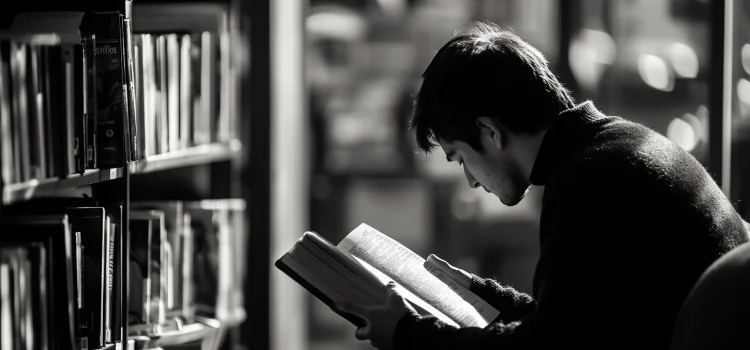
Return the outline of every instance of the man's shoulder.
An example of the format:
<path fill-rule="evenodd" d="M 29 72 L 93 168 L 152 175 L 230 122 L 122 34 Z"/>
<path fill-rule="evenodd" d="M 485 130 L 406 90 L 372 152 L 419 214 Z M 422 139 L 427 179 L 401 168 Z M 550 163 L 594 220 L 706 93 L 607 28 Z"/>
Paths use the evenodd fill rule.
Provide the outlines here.
<path fill-rule="evenodd" d="M 614 117 L 611 122 L 604 126 L 591 143 L 572 158 L 560 171 L 560 181 L 570 182 L 591 181 L 609 183 L 620 180 L 624 181 L 621 185 L 631 184 L 637 187 L 645 182 L 671 182 L 683 177 L 703 176 L 705 171 L 701 164 L 689 153 L 662 135 L 640 124 L 628 121 L 618 117 Z"/>

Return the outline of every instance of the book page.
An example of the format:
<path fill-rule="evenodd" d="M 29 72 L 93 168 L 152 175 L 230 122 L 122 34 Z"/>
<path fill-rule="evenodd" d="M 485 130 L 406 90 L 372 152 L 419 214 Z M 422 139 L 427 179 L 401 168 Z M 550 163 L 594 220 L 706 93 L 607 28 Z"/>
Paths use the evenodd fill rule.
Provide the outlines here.
<path fill-rule="evenodd" d="M 485 327 L 489 323 L 476 309 L 457 294 L 447 285 L 442 282 L 423 267 L 425 260 L 398 242 L 363 223 L 353 231 L 336 246 L 342 251 L 365 262 L 389 277 L 432 306 L 452 319 L 461 327 Z"/>
<path fill-rule="evenodd" d="M 456 281 L 443 271 L 427 261 L 424 265 L 425 269 L 445 284 L 452 290 L 469 304 L 475 308 L 486 322 L 491 322 L 499 316 L 499 311 L 484 300 Z"/>
<path fill-rule="evenodd" d="M 458 327 L 460 326 L 449 317 L 435 308 L 434 307 L 415 295 L 403 286 L 396 282 L 396 291 L 411 303 L 417 307 L 421 308 L 446 323 Z M 352 256 L 351 257 L 358 262 L 376 277 L 384 285 L 393 280 L 392 279 L 366 262 L 356 257 Z"/>

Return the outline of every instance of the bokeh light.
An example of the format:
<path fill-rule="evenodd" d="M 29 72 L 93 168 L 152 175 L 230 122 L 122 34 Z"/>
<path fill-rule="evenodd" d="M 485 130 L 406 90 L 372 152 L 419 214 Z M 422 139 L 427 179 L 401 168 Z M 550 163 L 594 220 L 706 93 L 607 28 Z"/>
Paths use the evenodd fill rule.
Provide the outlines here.
<path fill-rule="evenodd" d="M 670 68 L 662 58 L 648 54 L 641 54 L 638 60 L 638 71 L 641 77 L 646 84 L 656 89 L 664 91 L 672 91 L 674 87 L 674 78 L 672 70 Z"/>
<path fill-rule="evenodd" d="M 683 78 L 696 78 L 699 71 L 699 62 L 697 54 L 690 46 L 680 43 L 675 43 L 669 47 L 669 56 L 674 70 L 677 75 Z"/>

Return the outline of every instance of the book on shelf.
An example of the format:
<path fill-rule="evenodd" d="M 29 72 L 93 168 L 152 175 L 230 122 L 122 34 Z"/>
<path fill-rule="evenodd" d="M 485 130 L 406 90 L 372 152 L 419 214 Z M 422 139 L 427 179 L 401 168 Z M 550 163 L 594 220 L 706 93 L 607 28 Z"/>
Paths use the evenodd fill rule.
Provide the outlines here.
<path fill-rule="evenodd" d="M 128 104 L 135 106 L 137 93 L 134 78 L 131 45 L 127 24 L 119 13 L 47 12 L 17 13 L 9 29 L 0 31 L 0 140 L 2 152 L 1 173 L 4 185 L 57 177 L 65 177 L 92 169 L 122 168 L 127 161 L 140 159 L 138 148 L 137 112 L 135 108 L 128 109 Z"/>
<path fill-rule="evenodd" d="M 32 329 L 25 327 L 17 334 L 9 338 L 21 348 L 42 349 L 41 345 L 46 344 L 49 349 L 75 349 L 76 321 L 76 315 L 73 257 L 74 234 L 71 230 L 67 215 L 17 215 L 12 217 L 4 217 L 0 219 L 0 229 L 3 233 L 0 237 L 0 247 L 17 252 L 19 248 L 28 247 L 31 269 L 39 278 L 32 279 L 30 292 L 8 294 L 9 288 L 0 293 L 0 321 L 4 326 L 29 323 L 39 326 Z M 15 279 L 21 275 L 11 273 L 9 265 L 0 264 L 6 272 L 1 277 L 11 283 L 1 283 L 0 288 L 12 287 L 16 283 L 21 286 L 21 280 Z M 21 309 L 16 308 L 16 312 L 9 315 L 7 305 L 20 305 L 24 303 L 29 307 Z"/>
<path fill-rule="evenodd" d="M 194 323 L 202 317 L 220 320 L 225 325 L 235 325 L 245 319 L 242 296 L 244 273 L 244 231 L 243 222 L 244 202 L 236 199 L 227 200 L 181 201 L 154 201 L 132 202 L 131 230 L 129 331 L 131 335 L 158 335 L 177 325 Z"/>
<path fill-rule="evenodd" d="M 129 116 L 127 112 L 127 102 L 126 65 L 124 61 L 124 39 L 122 21 L 122 15 L 116 12 L 107 13 L 91 13 L 86 18 L 88 31 L 96 37 L 96 49 L 95 54 L 97 74 L 97 87 L 96 91 L 98 124 L 97 153 L 99 166 L 103 168 L 110 168 L 123 167 L 129 154 L 126 139 L 130 132 L 127 128 Z"/>
<path fill-rule="evenodd" d="M 73 199 L 61 198 L 54 200 L 46 200 L 42 203 L 34 202 L 23 203 L 7 209 L 7 214 L 12 216 L 27 215 L 66 215 L 71 234 L 72 250 L 71 256 L 72 264 L 73 291 L 71 295 L 74 299 L 74 328 L 77 345 L 82 349 L 97 349 L 115 341 L 114 334 L 120 333 L 119 310 L 122 306 L 118 303 L 120 293 L 114 289 L 122 283 L 115 281 L 115 269 L 120 267 L 113 263 L 121 257 L 121 251 L 114 249 L 121 247 L 119 232 L 119 222 L 114 219 L 112 212 L 108 213 L 103 207 L 97 207 L 91 199 Z M 29 224 L 35 224 L 32 219 Z"/>
<path fill-rule="evenodd" d="M 49 296 L 46 291 L 49 276 L 47 268 L 48 251 L 45 244 L 37 242 L 17 242 L 3 245 L 0 249 L 0 334 L 3 340 L 3 348 L 16 349 L 47 349 L 49 345 L 47 334 L 51 328 L 48 317 Z"/>
<path fill-rule="evenodd" d="M 137 332 L 141 329 L 145 329 L 147 333 L 159 333 L 161 325 L 166 322 L 166 316 L 164 298 L 166 294 L 165 255 L 164 248 L 167 243 L 164 212 L 156 210 L 147 210 L 145 211 L 132 211 L 130 217 L 131 248 L 129 258 L 130 279 L 129 322 L 132 330 Z"/>
<path fill-rule="evenodd" d="M 137 118 L 142 131 L 141 139 L 145 144 L 140 147 L 147 157 L 205 144 L 230 141 L 236 137 L 236 115 L 238 100 L 233 90 L 236 71 L 232 69 L 228 27 L 225 20 L 205 19 L 217 15 L 209 11 L 187 25 L 183 25 L 186 21 L 179 22 L 173 30 L 165 27 L 161 11 L 173 10 L 158 6 L 138 5 L 135 10 L 141 9 L 133 21 L 133 58 L 135 77 L 136 92 L 139 96 L 135 110 L 143 115 Z M 216 21 L 216 26 L 208 28 L 204 23 Z M 227 17 L 224 12 L 219 18 Z"/>
<path fill-rule="evenodd" d="M 243 220 L 244 202 L 240 200 L 206 200 L 185 203 L 185 212 L 189 214 L 192 239 L 191 246 L 192 254 L 187 271 L 192 281 L 185 287 L 190 289 L 189 295 L 193 316 L 198 316 L 215 318 L 228 325 L 238 324 L 245 319 L 242 281 L 245 274 L 243 257 L 245 244 Z"/>
<path fill-rule="evenodd" d="M 183 307 L 182 302 L 183 298 L 182 279 L 182 274 L 178 273 L 182 265 L 181 261 L 178 259 L 184 251 L 184 237 L 189 227 L 184 227 L 185 219 L 185 214 L 183 208 L 183 202 L 179 201 L 142 201 L 140 202 L 133 202 L 130 207 L 134 210 L 155 210 L 163 212 L 165 217 L 164 221 L 167 238 L 168 250 L 165 263 L 167 266 L 167 293 L 164 297 L 167 316 L 176 316 L 181 317 Z"/>
<path fill-rule="evenodd" d="M 446 274 L 400 243 L 366 224 L 361 224 L 335 246 L 314 232 L 307 232 L 281 257 L 276 261 L 275 266 L 297 282 L 324 303 L 332 307 L 339 302 L 347 302 L 368 306 L 380 305 L 384 302 L 386 284 L 390 281 L 396 282 L 398 291 L 422 314 L 430 314 L 449 324 L 460 327 L 485 327 L 500 314 L 497 310 L 466 288 L 455 282 Z M 333 309 L 356 326 L 364 326 L 366 322 L 357 316 Z"/>
<path fill-rule="evenodd" d="M 124 334 L 124 330 L 123 315 L 126 311 L 126 306 L 127 284 L 123 274 L 124 264 L 127 258 L 124 253 L 126 239 L 123 233 L 123 205 L 116 205 L 109 209 L 108 215 L 109 223 L 109 232 L 111 248 L 110 260 L 108 268 L 111 283 L 110 324 L 110 331 L 107 341 L 110 343 L 122 342 Z"/>

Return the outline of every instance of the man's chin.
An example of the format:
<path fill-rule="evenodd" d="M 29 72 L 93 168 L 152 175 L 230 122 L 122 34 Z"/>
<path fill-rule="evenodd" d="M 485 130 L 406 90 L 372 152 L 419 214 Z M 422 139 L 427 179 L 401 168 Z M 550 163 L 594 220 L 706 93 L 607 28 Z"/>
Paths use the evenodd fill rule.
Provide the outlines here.
<path fill-rule="evenodd" d="M 525 197 L 528 192 L 528 187 L 522 194 L 518 195 L 496 195 L 505 206 L 511 207 L 516 205 L 520 203 Z"/>

